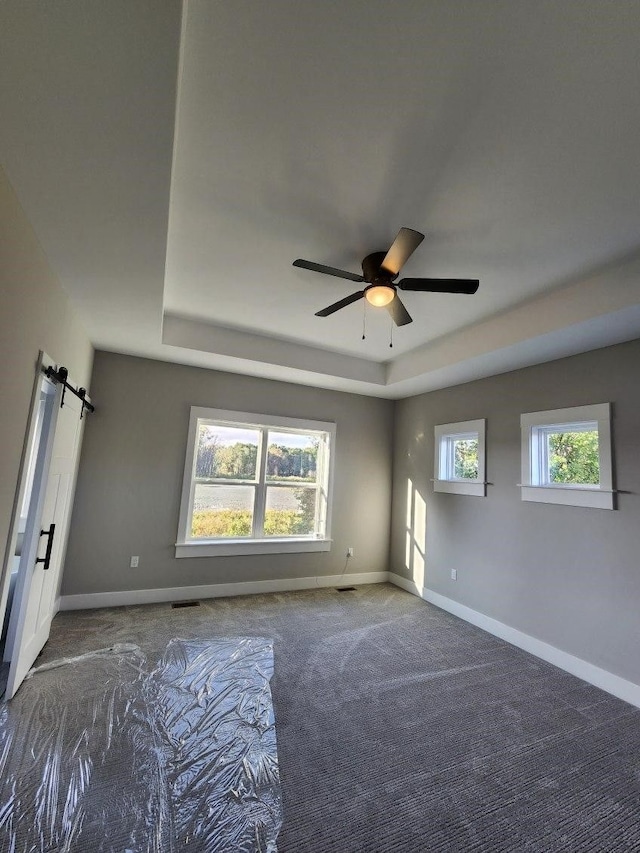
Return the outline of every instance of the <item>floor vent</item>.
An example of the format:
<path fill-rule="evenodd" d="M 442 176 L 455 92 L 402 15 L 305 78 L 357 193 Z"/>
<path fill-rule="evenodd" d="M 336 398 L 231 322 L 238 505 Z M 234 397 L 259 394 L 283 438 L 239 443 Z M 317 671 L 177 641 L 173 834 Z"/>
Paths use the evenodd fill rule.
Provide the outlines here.
<path fill-rule="evenodd" d="M 196 607 L 200 606 L 200 602 L 195 600 L 191 601 L 187 601 L 175 602 L 170 605 L 174 609 L 190 607 Z"/>
<path fill-rule="evenodd" d="M 351 586 L 346 587 L 336 588 L 338 592 L 355 591 L 355 587 Z"/>

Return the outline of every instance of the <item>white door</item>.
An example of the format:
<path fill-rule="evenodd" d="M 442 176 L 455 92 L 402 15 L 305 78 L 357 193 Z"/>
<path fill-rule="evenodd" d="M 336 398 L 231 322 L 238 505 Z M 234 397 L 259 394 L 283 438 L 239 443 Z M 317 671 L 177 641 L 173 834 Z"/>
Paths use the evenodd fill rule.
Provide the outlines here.
<path fill-rule="evenodd" d="M 23 555 L 25 566 L 21 565 L 19 583 L 16 589 L 16 606 L 12 609 L 9 635 L 14 638 L 5 698 L 10 699 L 15 693 L 49 637 L 51 622 L 55 613 L 56 599 L 68 531 L 82 427 L 84 422 L 81 418 L 82 402 L 69 391 L 65 394 L 63 407 L 59 406 L 62 390 L 58 385 L 51 417 L 51 434 L 42 449 L 38 482 L 39 498 L 35 498 L 33 513 L 27 525 Z"/>

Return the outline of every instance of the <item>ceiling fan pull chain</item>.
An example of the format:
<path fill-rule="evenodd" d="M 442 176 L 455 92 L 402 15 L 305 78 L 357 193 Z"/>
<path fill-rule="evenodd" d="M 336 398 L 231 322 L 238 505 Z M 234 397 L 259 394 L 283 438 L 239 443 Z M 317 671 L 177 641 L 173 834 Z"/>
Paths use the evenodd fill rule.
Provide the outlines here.
<path fill-rule="evenodd" d="M 366 300 L 363 300 L 363 327 L 362 340 L 366 340 L 366 307 L 367 303 Z"/>
<path fill-rule="evenodd" d="M 391 320 L 390 325 L 390 342 L 389 347 L 393 349 L 393 330 L 394 324 L 393 320 Z"/>

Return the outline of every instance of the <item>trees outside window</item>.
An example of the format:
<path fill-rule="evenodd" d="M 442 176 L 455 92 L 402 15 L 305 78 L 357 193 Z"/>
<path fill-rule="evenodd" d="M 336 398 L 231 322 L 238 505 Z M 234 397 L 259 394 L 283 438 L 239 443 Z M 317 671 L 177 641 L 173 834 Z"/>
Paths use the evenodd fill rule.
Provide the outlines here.
<path fill-rule="evenodd" d="M 561 432 L 550 432 L 547 437 L 548 445 L 548 478 L 551 483 L 565 483 L 589 485 L 598 485 L 600 480 L 598 428 Z"/>

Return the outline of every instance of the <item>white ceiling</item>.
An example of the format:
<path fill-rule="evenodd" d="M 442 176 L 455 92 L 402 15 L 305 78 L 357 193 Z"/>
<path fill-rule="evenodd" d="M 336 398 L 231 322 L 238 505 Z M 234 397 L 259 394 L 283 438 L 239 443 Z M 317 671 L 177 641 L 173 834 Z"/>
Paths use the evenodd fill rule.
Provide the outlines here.
<path fill-rule="evenodd" d="M 5 0 L 0 7 L 0 149 L 4 166 L 62 284 L 72 297 L 97 348 L 396 398 L 640 336 L 640 48 L 640 3 L 620 0 L 349 0 L 315 3 L 292 0 L 188 0 L 183 9 L 177 0 L 68 0 L 64 2 Z M 390 320 L 384 308 L 367 310 L 367 339 L 362 338 L 362 301 L 322 320 L 313 313 L 360 287 L 290 266 L 297 256 L 359 272 L 362 256 L 388 247 L 401 225 L 426 234 L 402 275 L 480 278 L 476 296 L 407 293 L 402 297 L 415 323 L 395 330 L 389 349 Z"/>

